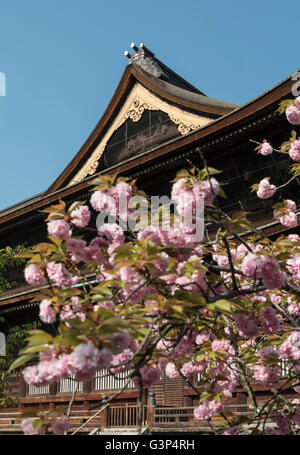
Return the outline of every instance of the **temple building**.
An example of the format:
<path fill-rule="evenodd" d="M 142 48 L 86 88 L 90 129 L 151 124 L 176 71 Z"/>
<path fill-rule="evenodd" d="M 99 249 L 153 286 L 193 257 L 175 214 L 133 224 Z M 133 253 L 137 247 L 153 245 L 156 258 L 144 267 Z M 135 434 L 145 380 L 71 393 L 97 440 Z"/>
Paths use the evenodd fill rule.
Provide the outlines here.
<path fill-rule="evenodd" d="M 204 154 L 209 166 L 222 170 L 220 176 L 227 198 L 220 200 L 221 207 L 228 213 L 242 210 L 251 212 L 249 216 L 252 222 L 268 236 L 276 236 L 282 232 L 289 233 L 298 232 L 300 227 L 288 229 L 272 219 L 274 200 L 257 199 L 256 193 L 251 192 L 251 185 L 259 182 L 264 176 L 270 176 L 272 183 L 278 186 L 287 179 L 290 161 L 289 156 L 284 154 L 259 155 L 253 150 L 256 146 L 253 141 L 261 143 L 266 137 L 275 147 L 288 139 L 290 131 L 285 116 L 278 113 L 279 102 L 292 96 L 292 75 L 246 104 L 240 105 L 211 98 L 185 80 L 164 64 L 142 43 L 139 48 L 133 42 L 131 53 L 125 52 L 129 62 L 105 111 L 92 132 L 73 159 L 48 189 L 33 197 L 0 211 L 0 248 L 25 244 L 29 246 L 45 240 L 47 236 L 44 209 L 62 198 L 68 205 L 77 200 L 90 200 L 90 183 L 98 174 L 113 173 L 136 179 L 138 187 L 150 195 L 169 194 L 171 181 L 179 169 L 193 166 L 203 167 L 199 151 Z M 164 377 L 144 395 L 144 426 L 150 428 L 152 432 L 179 431 L 179 427 L 186 425 L 187 431 L 199 431 L 199 427 L 184 412 L 197 404 L 198 397 L 192 388 L 184 386 L 182 379 L 171 379 Z M 11 278 L 17 285 L 0 295 L 0 316 L 4 317 L 8 328 L 38 319 L 38 303 L 31 301 L 39 289 L 27 285 L 21 268 L 13 271 Z M 63 380 L 56 384 L 40 388 L 25 385 L 21 375 L 19 371 L 12 376 L 13 395 L 18 398 L 18 407 L 35 406 L 45 410 L 68 405 L 74 386 L 74 380 Z M 84 431 L 98 426 L 104 428 L 135 427 L 137 420 L 137 405 L 139 394 L 133 383 L 96 419 L 86 425 Z M 103 378 L 100 373 L 92 382 L 79 384 L 73 408 L 74 425 L 87 420 L 93 411 L 89 409 L 99 402 L 104 395 L 111 396 L 123 383 L 111 377 Z M 19 425 L 16 419 L 17 408 L 0 409 L 0 427 Z M 299 203 L 299 185 L 297 181 L 279 191 L 278 198 L 290 198 Z M 247 409 L 247 394 L 240 388 L 234 397 L 233 405 Z M 256 391 L 262 401 L 267 395 L 266 389 L 257 383 Z"/>

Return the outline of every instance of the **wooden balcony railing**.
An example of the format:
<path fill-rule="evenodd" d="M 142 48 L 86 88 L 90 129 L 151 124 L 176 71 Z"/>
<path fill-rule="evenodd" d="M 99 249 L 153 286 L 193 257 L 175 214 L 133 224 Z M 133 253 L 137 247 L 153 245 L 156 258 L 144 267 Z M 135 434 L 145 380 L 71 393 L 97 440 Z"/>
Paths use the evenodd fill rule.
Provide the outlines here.
<path fill-rule="evenodd" d="M 152 416 L 152 420 L 148 422 L 149 427 L 159 429 L 183 428 L 197 428 L 201 429 L 210 428 L 209 424 L 204 420 L 196 419 L 194 415 L 194 407 L 178 407 L 174 408 L 166 407 L 155 407 Z M 231 411 L 234 416 L 242 415 L 251 416 L 254 412 L 245 404 L 235 404 L 226 406 L 224 410 Z M 224 419 L 220 416 L 211 418 L 211 425 L 215 427 L 222 426 L 224 425 Z"/>
<path fill-rule="evenodd" d="M 139 405 L 126 405 L 124 406 L 109 406 L 107 409 L 107 428 L 122 427 L 139 427 Z M 142 413 L 141 426 L 146 426 L 147 422 L 147 407 L 145 404 L 142 408 Z"/>

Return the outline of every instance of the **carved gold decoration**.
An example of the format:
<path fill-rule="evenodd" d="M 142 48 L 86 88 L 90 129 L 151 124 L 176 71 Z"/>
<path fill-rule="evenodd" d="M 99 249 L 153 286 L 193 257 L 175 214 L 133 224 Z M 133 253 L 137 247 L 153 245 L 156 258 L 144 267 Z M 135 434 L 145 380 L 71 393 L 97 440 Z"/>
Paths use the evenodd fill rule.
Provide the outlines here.
<path fill-rule="evenodd" d="M 195 130 L 199 128 L 199 124 L 188 124 L 181 121 L 183 120 L 174 117 L 173 115 L 169 115 L 171 121 L 177 125 L 178 125 L 178 131 L 183 135 L 188 133 L 193 130 Z"/>
<path fill-rule="evenodd" d="M 125 115 L 123 120 L 125 121 L 129 118 L 134 122 L 138 122 L 141 118 L 145 110 L 159 110 L 146 102 L 142 103 L 137 99 L 133 102 L 134 108 L 132 109 Z"/>
<path fill-rule="evenodd" d="M 183 135 L 197 129 L 210 122 L 211 119 L 185 111 L 177 107 L 171 105 L 159 98 L 137 82 L 132 89 L 115 120 L 103 137 L 101 141 L 83 167 L 73 178 L 69 185 L 76 183 L 95 173 L 99 164 L 99 161 L 106 147 L 107 143 L 115 131 L 129 118 L 134 122 L 138 122 L 141 118 L 145 110 L 162 111 L 166 113 L 174 124 L 178 125 L 178 131 Z"/>

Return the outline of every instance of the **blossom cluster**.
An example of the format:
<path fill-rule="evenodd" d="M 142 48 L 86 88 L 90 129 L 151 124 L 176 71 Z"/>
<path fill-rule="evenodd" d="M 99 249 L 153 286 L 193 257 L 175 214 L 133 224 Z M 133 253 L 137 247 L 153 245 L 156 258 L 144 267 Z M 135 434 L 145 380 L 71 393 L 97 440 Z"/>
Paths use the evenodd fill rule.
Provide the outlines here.
<path fill-rule="evenodd" d="M 246 362 L 249 377 L 269 388 L 277 384 L 284 375 L 282 361 L 287 365 L 295 391 L 300 391 L 298 380 L 300 369 L 300 339 L 297 330 L 286 330 L 291 318 L 297 324 L 300 319 L 299 301 L 290 289 L 299 290 L 300 272 L 299 237 L 296 233 L 287 237 L 284 244 L 269 241 L 253 236 L 239 242 L 226 234 L 236 234 L 227 218 L 222 221 L 228 228 L 217 226 L 215 241 L 207 242 L 194 236 L 194 227 L 183 220 L 166 228 L 155 224 L 141 228 L 135 237 L 133 232 L 126 234 L 117 222 L 108 222 L 98 226 L 93 237 L 89 235 L 83 238 L 77 235 L 78 231 L 87 227 L 92 216 L 88 205 L 78 204 L 74 208 L 48 221 L 48 233 L 54 241 L 52 248 L 43 255 L 43 246 L 25 269 L 25 278 L 29 285 L 43 288 L 39 308 L 40 319 L 45 324 L 54 324 L 59 330 L 59 335 L 43 345 L 39 353 L 39 362 L 23 369 L 25 382 L 38 387 L 71 377 L 78 381 L 91 381 L 98 371 L 107 369 L 112 375 L 126 371 L 136 385 L 148 389 L 165 374 L 171 378 L 183 378 L 189 382 L 194 374 L 206 391 L 194 411 L 195 418 L 208 419 L 224 411 L 237 389 L 245 383 L 239 359 Z M 220 183 L 213 177 L 202 179 L 181 177 L 174 182 L 171 193 L 178 214 L 183 218 L 188 214 L 197 215 L 197 206 L 203 204 L 212 224 L 216 213 L 224 215 L 212 206 L 220 192 Z M 133 193 L 132 186 L 124 181 L 117 181 L 93 192 L 89 202 L 94 211 L 108 213 L 126 221 L 133 214 L 128 202 Z M 297 224 L 296 205 L 293 200 L 286 200 L 280 209 L 275 210 L 274 215 L 284 226 L 293 227 Z M 266 178 L 259 183 L 257 196 L 264 199 L 272 197 L 278 189 Z M 63 416 L 53 426 L 54 434 L 63 434 L 68 422 Z M 32 419 L 24 419 L 22 424 L 25 434 L 40 433 L 32 425 Z M 271 416 L 280 431 L 284 431 L 284 416 L 279 413 Z M 261 155 L 270 155 L 274 150 L 266 140 L 261 147 Z M 238 424 L 226 430 L 223 434 L 242 434 L 243 430 Z M 300 420 L 297 406 L 289 415 L 293 425 Z M 268 344 L 272 338 L 276 343 Z"/>
<path fill-rule="evenodd" d="M 288 121 L 293 125 L 299 125 L 300 123 L 300 97 L 297 97 L 294 104 L 286 108 L 286 116 Z"/>

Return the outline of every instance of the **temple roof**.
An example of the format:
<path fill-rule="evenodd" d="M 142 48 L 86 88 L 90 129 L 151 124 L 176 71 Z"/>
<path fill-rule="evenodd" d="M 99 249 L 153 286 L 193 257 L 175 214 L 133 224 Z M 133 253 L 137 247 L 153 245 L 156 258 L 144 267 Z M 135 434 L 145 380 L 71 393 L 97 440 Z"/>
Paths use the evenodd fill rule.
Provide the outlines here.
<path fill-rule="evenodd" d="M 46 193 L 52 192 L 67 185 L 75 183 L 99 170 L 99 160 L 111 136 L 125 121 L 129 117 L 136 123 L 145 110 L 164 111 L 183 135 L 198 129 L 210 122 L 239 108 L 239 105 L 219 100 L 209 97 L 184 79 L 155 57 L 142 43 L 139 50 L 135 45 L 135 52 L 131 55 L 126 51 L 129 62 L 114 94 L 104 113 L 91 134 L 73 159 L 62 173 L 50 187 Z M 134 117 L 136 109 L 139 117 Z M 103 146 L 98 145 L 102 140 Z M 91 157 L 94 153 L 96 158 Z"/>
<path fill-rule="evenodd" d="M 240 105 L 234 103 L 218 100 L 207 96 L 201 91 L 188 82 L 155 57 L 155 55 L 141 43 L 139 50 L 132 42 L 132 47 L 136 52 L 133 53 L 129 60 L 129 65 L 131 65 L 140 73 L 142 77 L 147 79 L 151 84 L 156 85 L 159 89 L 164 91 L 166 96 L 168 92 L 171 98 L 177 97 L 180 104 L 193 103 L 194 108 L 198 104 L 201 110 L 205 106 L 209 107 L 208 112 L 212 112 L 213 108 L 218 108 L 231 110 L 236 108 Z M 129 56 L 130 54 L 126 52 Z"/>
<path fill-rule="evenodd" d="M 192 129 L 186 134 L 175 137 L 164 143 L 144 152 L 141 157 L 131 157 L 118 165 L 120 173 L 136 167 L 143 163 L 155 160 L 158 156 L 162 156 L 177 150 L 181 150 L 213 137 L 218 133 L 227 135 L 228 129 L 238 128 L 242 132 L 239 125 L 247 123 L 265 110 L 277 105 L 280 99 L 290 96 L 292 84 L 292 75 L 277 85 L 244 105 L 240 106 L 208 97 L 179 76 L 147 51 L 147 55 L 137 50 L 138 58 L 133 54 L 130 59 L 119 84 L 108 106 L 100 120 L 77 154 L 62 173 L 46 191 L 0 211 L 0 224 L 6 223 L 16 217 L 20 217 L 54 201 L 61 197 L 73 194 L 88 186 L 89 178 L 75 182 L 70 186 L 73 177 L 85 164 L 94 151 L 102 136 L 108 131 L 111 124 L 116 119 L 121 106 L 126 102 L 135 87 L 142 87 L 152 96 L 164 103 L 170 103 L 175 110 L 180 105 L 180 110 L 186 109 L 185 114 L 207 119 L 205 123 L 198 128 Z M 115 170 L 115 165 L 110 168 Z M 100 172 L 96 168 L 95 173 Z M 150 59 L 145 63 L 146 58 Z"/>

